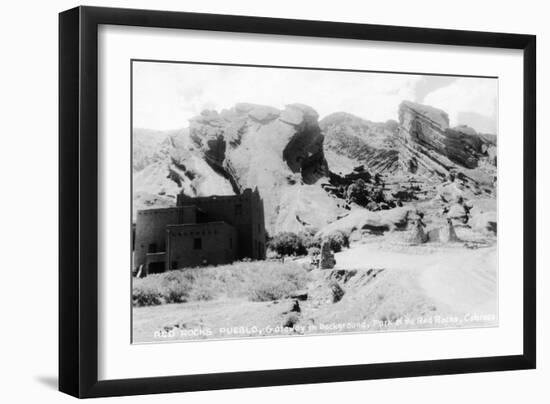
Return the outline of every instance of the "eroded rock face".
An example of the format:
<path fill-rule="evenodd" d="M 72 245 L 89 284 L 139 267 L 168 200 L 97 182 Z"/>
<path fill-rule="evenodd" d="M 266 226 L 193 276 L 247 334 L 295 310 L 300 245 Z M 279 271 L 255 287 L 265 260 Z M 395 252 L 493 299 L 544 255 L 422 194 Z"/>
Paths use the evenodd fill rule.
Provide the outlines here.
<path fill-rule="evenodd" d="M 397 121 L 388 121 L 384 123 L 375 123 L 344 112 L 327 115 L 319 124 L 325 136 L 324 148 L 331 171 L 344 174 L 351 172 L 355 166 L 362 165 L 368 170 L 374 172 L 395 172 L 400 168 L 399 161 L 398 140 L 395 135 L 398 125 Z"/>
<path fill-rule="evenodd" d="M 247 188 L 258 188 L 264 201 L 268 231 L 272 232 L 300 230 L 307 226 L 322 227 L 335 218 L 340 212 L 336 201 L 315 184 L 329 173 L 323 149 L 324 137 L 319 126 L 317 112 L 310 107 L 300 104 L 290 104 L 281 111 L 271 107 L 251 104 L 238 104 L 233 108 L 219 113 L 210 111 L 205 112 L 190 121 L 190 135 L 197 149 L 201 151 L 206 161 L 221 174 L 230 180 L 238 191 Z"/>
<path fill-rule="evenodd" d="M 324 156 L 323 145 L 324 137 L 321 132 L 318 122 L 318 113 L 309 107 L 301 104 L 292 104 L 287 106 L 280 116 L 280 120 L 294 127 L 296 131 L 286 146 L 283 151 L 283 159 L 293 173 L 301 173 L 303 181 L 307 184 L 313 184 L 322 177 L 328 175 L 328 167 Z"/>

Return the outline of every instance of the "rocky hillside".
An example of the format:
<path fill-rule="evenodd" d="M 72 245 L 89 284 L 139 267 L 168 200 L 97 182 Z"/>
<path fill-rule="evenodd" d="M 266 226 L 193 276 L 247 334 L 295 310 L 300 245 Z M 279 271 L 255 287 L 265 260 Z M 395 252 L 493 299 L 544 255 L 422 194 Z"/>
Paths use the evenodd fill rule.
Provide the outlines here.
<path fill-rule="evenodd" d="M 399 124 L 391 120 L 384 123 L 375 123 L 344 112 L 339 112 L 329 115 L 320 121 L 320 126 L 325 136 L 325 152 L 331 171 L 341 174 L 350 173 L 355 166 L 362 165 L 370 171 L 392 173 L 399 169 L 399 153 L 397 149 L 397 139 L 395 135 Z"/>
<path fill-rule="evenodd" d="M 324 118 L 319 124 L 325 136 L 327 155 L 332 171 L 350 173 L 355 165 L 361 164 L 374 173 L 384 173 L 388 174 L 405 173 L 416 174 L 429 177 L 436 176 L 444 179 L 452 170 L 466 172 L 478 168 L 480 173 L 495 174 L 496 158 L 496 136 L 479 134 L 472 128 L 465 126 L 450 128 L 448 115 L 444 111 L 428 106 L 405 101 L 399 106 L 399 122 L 374 123 L 346 113 L 335 113 Z"/>
<path fill-rule="evenodd" d="M 435 108 L 406 101 L 399 106 L 399 121 L 375 123 L 344 112 L 331 114 L 320 121 L 317 112 L 309 106 L 298 104 L 288 105 L 282 110 L 266 106 L 242 104 L 221 112 L 207 111 L 192 119 L 186 130 L 159 133 L 141 130 L 134 131 L 133 152 L 133 172 L 134 210 L 148 207 L 173 205 L 179 191 L 191 196 L 237 193 L 246 188 L 258 188 L 264 201 L 267 229 L 272 234 L 282 231 L 299 231 L 309 227 L 321 229 L 359 207 L 373 210 L 390 209 L 416 199 L 429 200 L 451 189 L 455 195 L 494 197 L 496 169 L 496 136 L 477 133 L 474 129 L 464 126 L 450 128 L 447 113 Z"/>

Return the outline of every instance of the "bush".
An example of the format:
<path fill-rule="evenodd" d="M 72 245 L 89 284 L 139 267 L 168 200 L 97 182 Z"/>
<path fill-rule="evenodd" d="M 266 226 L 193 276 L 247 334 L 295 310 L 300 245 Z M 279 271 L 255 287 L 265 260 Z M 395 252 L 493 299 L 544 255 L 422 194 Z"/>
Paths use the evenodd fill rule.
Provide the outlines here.
<path fill-rule="evenodd" d="M 363 179 L 359 178 L 347 187 L 346 194 L 348 202 L 353 202 L 361 206 L 365 206 L 369 201 L 366 183 Z"/>
<path fill-rule="evenodd" d="M 300 235 L 292 232 L 282 232 L 272 237 L 267 247 L 276 252 L 281 256 L 290 255 L 303 255 L 307 254 L 307 248 L 304 244 L 305 239 L 304 235 Z"/>
<path fill-rule="evenodd" d="M 349 248 L 349 236 L 345 233 L 339 230 L 338 230 L 323 237 L 312 237 L 304 242 L 306 246 L 309 256 L 320 251 L 321 244 L 324 242 L 328 242 L 330 247 L 333 252 L 340 252 L 344 248 Z"/>
<path fill-rule="evenodd" d="M 308 255 L 310 250 L 316 248 L 320 248 L 321 244 L 321 238 L 317 237 L 314 234 L 310 234 L 306 233 L 302 235 L 302 238 L 304 246 L 308 252 Z"/>
<path fill-rule="evenodd" d="M 300 320 L 300 316 L 298 314 L 294 313 L 290 313 L 286 319 L 283 324 L 283 327 L 293 328 L 299 321 Z"/>
<path fill-rule="evenodd" d="M 349 248 L 349 238 L 346 234 L 341 231 L 335 231 L 324 238 L 325 241 L 329 243 L 331 250 L 337 253 L 338 252 L 342 251 L 343 248 Z"/>
<path fill-rule="evenodd" d="M 157 289 L 155 285 L 141 285 L 139 286 L 134 286 L 132 291 L 132 295 L 133 305 L 138 307 L 145 306 L 160 305 L 163 301 L 162 297 L 162 293 Z"/>

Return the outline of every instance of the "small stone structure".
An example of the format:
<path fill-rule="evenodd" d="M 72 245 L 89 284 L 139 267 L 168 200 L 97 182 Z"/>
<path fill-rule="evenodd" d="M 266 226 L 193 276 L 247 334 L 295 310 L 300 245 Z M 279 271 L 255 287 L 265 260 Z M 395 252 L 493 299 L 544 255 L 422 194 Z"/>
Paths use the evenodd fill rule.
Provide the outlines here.
<path fill-rule="evenodd" d="M 439 240 L 444 243 L 452 242 L 456 242 L 460 240 L 456 234 L 452 221 L 452 219 L 448 218 L 447 221 L 447 225 L 441 228 L 439 232 Z"/>
<path fill-rule="evenodd" d="M 419 219 L 414 222 L 412 227 L 407 236 L 406 241 L 411 244 L 420 244 L 428 242 L 428 237 L 424 229 L 424 223 Z"/>
<path fill-rule="evenodd" d="M 331 269 L 335 267 L 336 261 L 330 247 L 330 243 L 326 241 L 324 241 L 321 245 L 321 249 L 319 263 L 319 268 L 322 269 Z"/>

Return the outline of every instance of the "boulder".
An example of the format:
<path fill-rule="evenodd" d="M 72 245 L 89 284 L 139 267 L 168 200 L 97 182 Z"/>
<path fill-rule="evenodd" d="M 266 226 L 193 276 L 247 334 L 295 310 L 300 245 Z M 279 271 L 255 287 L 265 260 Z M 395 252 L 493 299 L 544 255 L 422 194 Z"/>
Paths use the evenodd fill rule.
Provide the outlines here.
<path fill-rule="evenodd" d="M 339 302 L 344 296 L 345 292 L 341 286 L 336 281 L 332 281 L 329 285 L 331 291 L 332 297 L 332 302 L 335 303 Z"/>
<path fill-rule="evenodd" d="M 256 106 L 248 111 L 248 116 L 254 120 L 260 123 L 265 124 L 275 119 L 280 115 L 280 111 L 276 108 L 265 106 Z"/>
<path fill-rule="evenodd" d="M 456 203 L 451 206 L 450 207 L 447 213 L 447 217 L 448 219 L 456 221 L 458 223 L 465 223 L 467 222 L 469 218 L 467 210 L 464 204 Z"/>
<path fill-rule="evenodd" d="M 320 230 L 315 236 L 322 238 L 327 236 L 336 232 L 340 232 L 349 237 L 352 233 L 363 229 L 378 232 L 384 232 L 399 229 L 406 229 L 408 223 L 408 219 L 413 209 L 409 207 L 399 207 L 395 208 L 376 212 L 361 208 L 354 209 L 350 213 Z"/>

